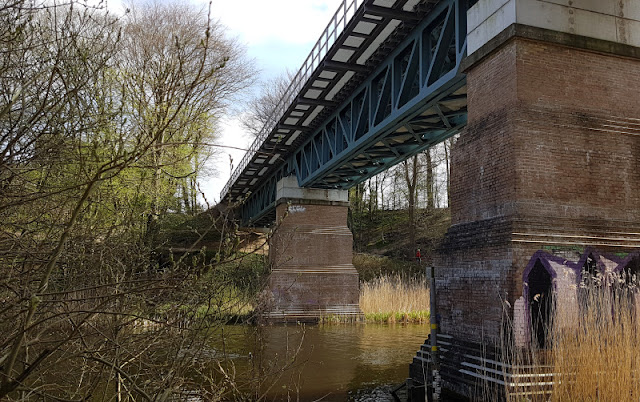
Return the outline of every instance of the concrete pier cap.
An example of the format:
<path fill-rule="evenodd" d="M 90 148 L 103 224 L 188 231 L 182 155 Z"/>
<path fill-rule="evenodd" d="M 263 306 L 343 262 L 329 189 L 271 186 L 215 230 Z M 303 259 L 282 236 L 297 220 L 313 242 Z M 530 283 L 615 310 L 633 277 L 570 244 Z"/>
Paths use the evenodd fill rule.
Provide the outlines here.
<path fill-rule="evenodd" d="M 277 182 L 276 199 L 279 204 L 283 200 L 298 200 L 336 202 L 348 203 L 348 190 L 328 189 L 321 189 L 305 188 L 299 187 L 297 179 L 295 176 L 288 176 Z"/>
<path fill-rule="evenodd" d="M 470 56 L 509 27 L 515 24 L 622 44 L 640 48 L 640 1 L 635 0 L 480 0 L 467 12 L 467 52 Z"/>

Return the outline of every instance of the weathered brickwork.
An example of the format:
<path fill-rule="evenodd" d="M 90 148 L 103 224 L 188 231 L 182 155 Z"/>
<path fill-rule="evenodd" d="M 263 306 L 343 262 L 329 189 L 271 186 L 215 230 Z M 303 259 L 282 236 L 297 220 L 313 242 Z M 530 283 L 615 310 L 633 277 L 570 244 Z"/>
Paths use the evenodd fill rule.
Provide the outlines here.
<path fill-rule="evenodd" d="M 468 72 L 468 125 L 452 151 L 451 188 L 452 224 L 437 258 L 439 297 L 438 305 L 443 332 L 476 340 L 499 337 L 503 310 L 517 323 L 523 320 L 513 312 L 523 313 L 523 275 L 534 254 L 541 250 L 548 255 L 570 256 L 576 264 L 588 247 L 607 253 L 633 253 L 640 249 L 640 60 L 586 51 L 514 37 L 486 58 L 473 65 Z M 576 279 L 567 277 L 556 279 L 556 285 L 567 286 Z"/>
<path fill-rule="evenodd" d="M 338 203 L 303 200 L 290 200 L 290 202 L 281 202 L 277 209 L 277 227 L 270 245 L 270 257 L 272 268 L 269 286 L 272 300 L 268 317 L 273 320 L 285 320 L 316 319 L 323 315 L 336 314 L 358 314 L 359 288 L 358 274 L 352 263 L 352 233 L 346 225 L 348 206 Z"/>

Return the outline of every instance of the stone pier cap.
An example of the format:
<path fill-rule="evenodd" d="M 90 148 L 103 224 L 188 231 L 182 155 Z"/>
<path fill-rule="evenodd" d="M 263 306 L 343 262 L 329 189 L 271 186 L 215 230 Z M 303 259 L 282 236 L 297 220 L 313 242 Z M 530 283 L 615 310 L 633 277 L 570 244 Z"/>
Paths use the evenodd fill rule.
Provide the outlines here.
<path fill-rule="evenodd" d="M 289 176 L 283 178 L 277 182 L 276 199 L 277 204 L 294 200 L 297 202 L 312 201 L 323 203 L 324 202 L 334 205 L 337 203 L 340 204 L 348 204 L 348 190 L 328 189 L 323 189 L 305 188 L 299 187 L 297 179 L 295 176 Z"/>
<path fill-rule="evenodd" d="M 640 1 L 635 0 L 499 0 L 480 0 L 467 12 L 468 54 L 471 55 L 510 26 L 514 24 L 560 33 L 570 34 L 633 47 L 640 47 Z"/>

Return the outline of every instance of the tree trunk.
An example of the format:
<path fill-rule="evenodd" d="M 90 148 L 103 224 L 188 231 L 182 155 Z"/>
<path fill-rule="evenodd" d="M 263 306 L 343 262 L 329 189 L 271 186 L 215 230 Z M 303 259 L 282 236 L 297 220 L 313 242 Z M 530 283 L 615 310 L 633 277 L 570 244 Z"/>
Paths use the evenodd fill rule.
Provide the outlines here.
<path fill-rule="evenodd" d="M 409 172 L 409 164 L 406 160 L 404 163 L 404 176 L 406 181 L 408 192 L 408 198 L 409 206 L 408 204 L 409 224 L 409 241 L 410 247 L 415 248 L 415 202 L 418 166 L 418 158 L 416 154 L 411 160 L 411 175 Z"/>
<path fill-rule="evenodd" d="M 392 198 L 393 199 L 392 208 L 394 210 L 396 210 L 397 206 L 396 202 L 397 198 L 397 182 L 398 176 L 396 172 L 394 171 L 393 179 L 393 183 Z"/>
<path fill-rule="evenodd" d="M 445 165 L 446 167 L 446 186 L 447 202 L 447 206 L 451 205 L 450 204 L 449 200 L 450 198 L 450 159 L 449 154 L 450 156 L 450 150 L 453 143 L 453 139 L 452 138 L 445 141 L 444 142 Z"/>
<path fill-rule="evenodd" d="M 432 212 L 434 208 L 434 182 L 433 167 L 433 163 L 431 155 L 431 149 L 427 149 L 424 154 L 426 159 L 426 177 L 427 197 L 427 201 L 426 206 L 428 212 Z"/>

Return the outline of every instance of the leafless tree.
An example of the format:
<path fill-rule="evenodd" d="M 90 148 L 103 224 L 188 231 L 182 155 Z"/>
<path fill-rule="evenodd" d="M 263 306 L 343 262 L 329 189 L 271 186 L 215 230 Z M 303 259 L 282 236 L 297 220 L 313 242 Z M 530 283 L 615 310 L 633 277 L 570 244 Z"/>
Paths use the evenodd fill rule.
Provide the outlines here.
<path fill-rule="evenodd" d="M 158 216 L 170 206 L 160 204 L 160 199 L 168 199 L 164 193 L 181 192 L 186 206 L 193 205 L 194 178 L 210 154 L 210 148 L 202 144 L 211 143 L 216 131 L 216 122 L 232 100 L 252 82 L 253 70 L 244 56 L 244 48 L 236 40 L 230 39 L 224 34 L 224 28 L 210 19 L 204 12 L 176 3 L 133 3 L 123 21 L 124 32 L 119 62 L 124 72 L 124 83 L 131 98 L 127 103 L 130 130 L 154 139 L 154 148 L 143 166 L 151 170 L 152 177 L 150 221 L 154 227 Z M 171 183 L 163 188 L 162 183 Z"/>
<path fill-rule="evenodd" d="M 415 208 L 416 192 L 418 176 L 418 156 L 416 155 L 411 158 L 403 162 L 404 174 L 405 182 L 407 187 L 408 199 L 409 229 L 409 243 L 411 247 L 415 247 Z"/>
<path fill-rule="evenodd" d="M 270 127 L 276 123 L 273 113 L 289 86 L 295 74 L 290 71 L 284 73 L 261 84 L 259 93 L 251 99 L 248 103 L 242 124 L 252 136 L 257 136 L 264 127 Z"/>

